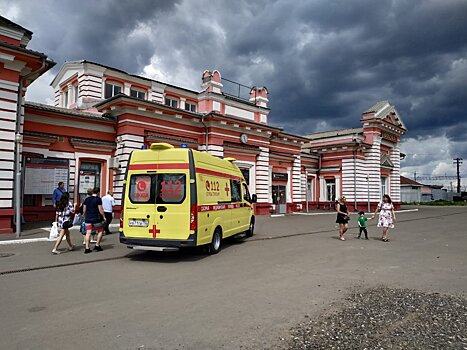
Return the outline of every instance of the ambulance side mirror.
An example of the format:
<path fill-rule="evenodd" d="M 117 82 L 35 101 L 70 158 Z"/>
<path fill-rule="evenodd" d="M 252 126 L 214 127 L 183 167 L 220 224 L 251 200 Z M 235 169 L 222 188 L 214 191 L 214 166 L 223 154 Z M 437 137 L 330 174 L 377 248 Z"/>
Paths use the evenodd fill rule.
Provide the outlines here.
<path fill-rule="evenodd" d="M 252 194 L 251 203 L 256 203 L 257 201 L 257 195 L 256 194 Z"/>

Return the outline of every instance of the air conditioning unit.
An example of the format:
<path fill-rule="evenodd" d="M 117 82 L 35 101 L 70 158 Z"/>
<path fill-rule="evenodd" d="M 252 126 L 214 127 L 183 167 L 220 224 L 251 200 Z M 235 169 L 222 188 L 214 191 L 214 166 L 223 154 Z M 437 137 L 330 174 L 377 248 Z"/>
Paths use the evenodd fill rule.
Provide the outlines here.
<path fill-rule="evenodd" d="M 118 169 L 119 167 L 119 159 L 116 157 L 112 157 L 111 159 L 110 157 L 109 164 L 109 168 L 114 169 Z"/>

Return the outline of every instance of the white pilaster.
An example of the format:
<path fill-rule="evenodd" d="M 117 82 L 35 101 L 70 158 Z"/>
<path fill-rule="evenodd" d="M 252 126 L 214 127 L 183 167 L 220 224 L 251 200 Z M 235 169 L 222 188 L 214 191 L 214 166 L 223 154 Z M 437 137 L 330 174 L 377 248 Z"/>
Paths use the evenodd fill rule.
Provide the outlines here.
<path fill-rule="evenodd" d="M 256 192 L 259 203 L 269 203 L 270 193 L 271 179 L 272 175 L 270 171 L 269 162 L 269 148 L 260 147 L 260 152 L 257 157 L 256 164 Z"/>
<path fill-rule="evenodd" d="M 391 150 L 390 155 L 390 159 L 394 166 L 392 170 L 390 175 L 389 186 L 390 187 L 389 191 L 392 201 L 396 202 L 400 202 L 401 198 L 400 191 L 400 145 L 398 142 Z"/>
<path fill-rule="evenodd" d="M 125 82 L 124 85 L 123 93 L 128 96 L 130 96 L 131 84 L 127 82 Z"/>
<path fill-rule="evenodd" d="M 292 177 L 292 192 L 293 202 L 300 202 L 305 200 L 304 192 L 302 189 L 301 165 L 301 158 L 298 154 L 294 160 L 293 164 Z M 306 188 L 306 184 L 305 182 L 305 186 Z"/>

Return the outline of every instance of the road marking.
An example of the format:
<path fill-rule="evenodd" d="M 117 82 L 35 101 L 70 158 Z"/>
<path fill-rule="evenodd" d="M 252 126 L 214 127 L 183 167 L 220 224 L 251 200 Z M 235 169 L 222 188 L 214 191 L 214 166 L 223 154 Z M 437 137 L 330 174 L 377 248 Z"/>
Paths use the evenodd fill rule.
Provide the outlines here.
<path fill-rule="evenodd" d="M 47 237 L 44 237 L 40 238 L 22 239 L 0 241 L 0 245 L 7 245 L 20 244 L 38 242 L 50 241 L 54 241 L 57 239 L 53 239 L 51 240 Z"/>

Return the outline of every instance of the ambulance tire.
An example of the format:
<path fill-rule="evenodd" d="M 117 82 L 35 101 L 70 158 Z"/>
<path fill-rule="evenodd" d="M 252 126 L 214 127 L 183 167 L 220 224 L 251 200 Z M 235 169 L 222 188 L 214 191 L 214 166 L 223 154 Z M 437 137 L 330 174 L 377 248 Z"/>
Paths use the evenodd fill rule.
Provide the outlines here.
<path fill-rule="evenodd" d="M 213 255 L 218 253 L 221 250 L 222 234 L 221 230 L 218 226 L 214 231 L 211 243 L 208 245 L 207 250 L 209 255 Z"/>
<path fill-rule="evenodd" d="M 250 222 L 250 224 L 249 229 L 244 233 L 246 233 L 246 237 L 248 237 L 248 238 L 253 236 L 254 234 L 255 220 L 253 217 Z"/>

